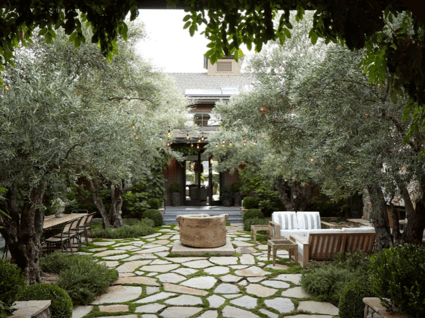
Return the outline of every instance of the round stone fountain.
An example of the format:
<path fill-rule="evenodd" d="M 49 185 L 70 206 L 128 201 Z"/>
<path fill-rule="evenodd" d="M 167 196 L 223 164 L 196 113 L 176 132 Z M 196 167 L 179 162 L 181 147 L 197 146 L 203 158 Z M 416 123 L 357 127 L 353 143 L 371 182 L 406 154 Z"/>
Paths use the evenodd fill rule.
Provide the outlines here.
<path fill-rule="evenodd" d="M 207 214 L 189 214 L 177 216 L 176 219 L 179 225 L 180 231 L 180 242 L 184 245 L 192 247 L 207 248 L 212 248 L 224 246 L 226 243 L 226 222 L 229 215 L 225 214 L 211 216 Z"/>

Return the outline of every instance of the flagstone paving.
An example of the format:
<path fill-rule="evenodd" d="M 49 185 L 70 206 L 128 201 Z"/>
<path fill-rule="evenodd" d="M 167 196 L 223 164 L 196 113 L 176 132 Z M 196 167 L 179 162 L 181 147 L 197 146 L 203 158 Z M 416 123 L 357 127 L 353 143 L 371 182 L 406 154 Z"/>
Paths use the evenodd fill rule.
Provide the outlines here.
<path fill-rule="evenodd" d="M 227 226 L 228 237 L 237 248 L 234 256 L 200 256 L 176 257 L 169 253 L 174 241 L 179 239 L 178 227 L 163 226 L 157 233 L 137 239 L 123 240 L 106 240 L 93 242 L 84 252 L 94 256 L 111 268 L 116 268 L 120 278 L 108 288 L 107 292 L 94 300 L 90 305 L 73 308 L 73 318 L 81 318 L 90 313 L 91 317 L 102 316 L 109 312 L 124 318 L 181 318 L 185 317 L 212 318 L 227 317 L 244 318 L 265 317 L 276 318 L 280 317 L 301 318 L 331 318 L 338 315 L 338 308 L 329 303 L 317 302 L 300 287 L 301 274 L 284 273 L 288 266 L 279 264 L 273 267 L 267 257 L 267 245 L 262 245 L 252 241 L 251 236 L 245 233 L 240 225 Z M 284 260 L 289 258 L 287 251 L 278 251 L 277 257 Z"/>

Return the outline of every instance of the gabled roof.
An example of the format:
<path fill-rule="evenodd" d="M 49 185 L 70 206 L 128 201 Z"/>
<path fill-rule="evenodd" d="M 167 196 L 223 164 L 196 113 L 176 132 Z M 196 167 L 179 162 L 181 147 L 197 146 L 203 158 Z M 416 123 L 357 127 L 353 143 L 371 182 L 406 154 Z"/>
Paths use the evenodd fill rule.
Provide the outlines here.
<path fill-rule="evenodd" d="M 210 76 L 206 73 L 169 73 L 166 74 L 174 78 L 176 83 L 176 87 L 186 96 L 190 97 L 191 96 L 201 97 L 214 96 L 221 97 L 226 96 L 228 97 L 238 92 L 236 91 L 248 90 L 253 81 L 253 76 L 250 74 L 242 74 L 239 76 Z"/>

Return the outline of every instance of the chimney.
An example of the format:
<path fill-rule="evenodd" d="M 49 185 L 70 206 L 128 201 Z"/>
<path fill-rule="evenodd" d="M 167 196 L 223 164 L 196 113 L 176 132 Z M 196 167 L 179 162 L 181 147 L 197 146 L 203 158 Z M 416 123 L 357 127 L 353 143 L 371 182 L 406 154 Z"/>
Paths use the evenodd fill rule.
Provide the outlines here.
<path fill-rule="evenodd" d="M 204 58 L 204 68 L 208 70 L 208 76 L 240 76 L 241 67 L 243 60 L 241 56 L 238 62 L 236 62 L 233 56 L 225 57 L 219 60 L 213 65 L 209 59 L 206 55 Z"/>

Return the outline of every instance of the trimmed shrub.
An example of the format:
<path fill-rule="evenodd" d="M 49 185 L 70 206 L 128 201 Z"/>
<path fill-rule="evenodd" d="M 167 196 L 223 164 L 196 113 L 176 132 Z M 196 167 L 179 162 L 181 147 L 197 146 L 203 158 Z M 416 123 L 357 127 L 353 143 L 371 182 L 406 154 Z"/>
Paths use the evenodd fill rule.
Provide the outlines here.
<path fill-rule="evenodd" d="M 243 200 L 243 207 L 246 209 L 255 209 L 259 207 L 259 198 L 255 197 L 245 197 Z"/>
<path fill-rule="evenodd" d="M 147 204 L 148 204 L 150 209 L 154 209 L 156 210 L 160 208 L 161 204 L 159 199 L 155 198 L 150 198 L 147 200 Z"/>
<path fill-rule="evenodd" d="M 251 225 L 267 225 L 269 221 L 263 218 L 260 218 L 256 217 L 254 218 L 250 218 L 245 220 L 243 224 L 244 224 L 244 231 L 251 231 Z M 259 233 L 263 232 L 261 231 L 257 232 Z"/>
<path fill-rule="evenodd" d="M 73 305 L 72 301 L 70 297 L 66 291 L 58 286 L 50 284 L 45 284 L 41 283 L 28 286 L 23 292 L 19 298 L 21 301 L 36 300 L 51 300 L 51 304 L 49 308 L 52 316 L 52 318 L 71 318 Z"/>
<path fill-rule="evenodd" d="M 389 309 L 394 305 L 402 313 L 408 314 L 414 317 L 425 317 L 425 247 L 411 244 L 405 244 L 400 247 L 393 247 L 389 249 L 384 249 L 382 252 L 371 257 L 370 278 L 372 291 L 382 300 L 384 304 Z M 383 298 L 389 299 L 389 301 Z"/>
<path fill-rule="evenodd" d="M 147 218 L 153 220 L 155 224 L 155 227 L 161 226 L 163 223 L 163 218 L 161 212 L 157 210 L 152 209 L 148 209 L 150 210 L 147 210 L 143 213 L 142 218 Z"/>
<path fill-rule="evenodd" d="M 369 288 L 369 281 L 366 279 L 362 279 L 353 282 L 347 285 L 342 292 L 339 302 L 339 318 L 364 318 L 364 308 L 363 297 L 371 297 L 371 292 Z"/>
<path fill-rule="evenodd" d="M 245 222 L 247 219 L 258 218 L 264 219 L 264 216 L 261 210 L 257 209 L 249 209 L 243 213 L 243 221 Z"/>
<path fill-rule="evenodd" d="M 41 270 L 59 274 L 58 286 L 64 289 L 69 295 L 75 305 L 83 304 L 86 305 L 93 301 L 95 297 L 104 293 L 112 281 L 118 279 L 118 272 L 114 269 L 109 269 L 106 265 L 98 263 L 95 258 L 87 255 L 67 254 L 56 252 L 40 260 Z"/>
<path fill-rule="evenodd" d="M 362 252 L 356 252 L 354 253 L 339 253 L 334 256 L 334 263 L 325 263 L 320 265 L 312 264 L 302 273 L 301 280 L 301 284 L 304 290 L 308 293 L 317 296 L 322 301 L 329 301 L 337 305 L 343 291 L 348 284 L 357 280 L 367 279 L 369 258 Z"/>
<path fill-rule="evenodd" d="M 181 190 L 181 185 L 179 183 L 175 182 L 176 183 L 172 183 L 170 186 L 170 191 L 173 192 L 180 192 Z"/>
<path fill-rule="evenodd" d="M 121 227 L 117 228 L 108 228 L 104 229 L 100 228 L 92 228 L 93 237 L 104 238 L 116 239 L 125 238 L 134 238 L 148 235 L 154 233 L 154 225 L 155 227 L 154 221 L 150 219 L 145 218 L 132 225 L 125 225 Z"/>
<path fill-rule="evenodd" d="M 0 259 L 0 301 L 7 307 L 11 306 L 16 299 L 17 299 L 18 295 L 26 286 L 25 278 L 24 277 L 17 265 L 4 260 Z M 1 314 L 1 308 L 0 311 Z"/>

